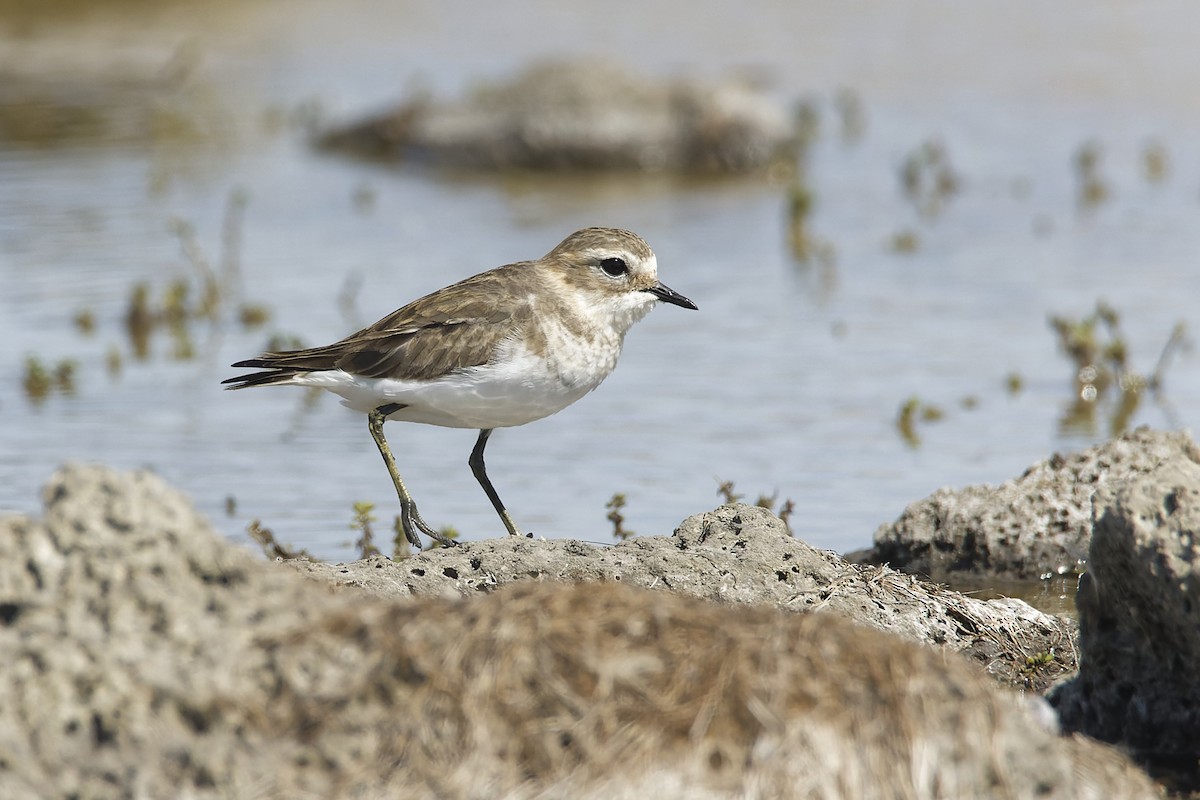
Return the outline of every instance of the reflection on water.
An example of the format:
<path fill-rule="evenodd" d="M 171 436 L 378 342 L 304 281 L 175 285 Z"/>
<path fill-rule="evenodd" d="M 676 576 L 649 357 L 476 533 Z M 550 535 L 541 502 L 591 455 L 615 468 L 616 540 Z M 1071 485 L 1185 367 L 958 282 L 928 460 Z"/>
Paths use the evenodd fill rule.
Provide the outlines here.
<path fill-rule="evenodd" d="M 939 486 L 1002 481 L 1058 448 L 1081 448 L 1108 431 L 1059 424 L 1081 398 L 1078 364 L 1060 354 L 1049 317 L 1084 321 L 1103 301 L 1120 315 L 1125 370 L 1149 376 L 1176 323 L 1197 330 L 1200 159 L 1191 25 L 1200 10 L 1182 1 L 1108 15 L 1081 1 L 1039 6 L 872 3 L 851 12 L 838 3 L 765 3 L 751 16 L 716 2 L 686 7 L 602 4 L 474 6 L 263 1 L 222 5 L 110 3 L 45 18 L 0 2 L 0 336 L 7 379 L 0 381 L 0 509 L 35 510 L 37 490 L 57 463 L 73 458 L 155 469 L 190 492 L 223 531 L 237 537 L 257 517 L 283 541 L 325 556 L 349 556 L 355 503 L 373 502 L 384 531 L 394 495 L 361 417 L 289 389 L 232 395 L 219 390 L 229 362 L 276 344 L 329 342 L 422 294 L 484 268 L 541 255 L 569 231 L 594 223 L 635 229 L 655 246 L 665 282 L 698 301 L 699 315 L 652 314 L 630 336 L 620 367 L 598 392 L 559 415 L 494 437 L 488 469 L 521 526 L 540 535 L 609 540 L 611 499 L 621 493 L 623 526 L 643 534 L 668 533 L 683 517 L 715 506 L 719 485 L 795 501 L 792 528 L 818 546 L 841 551 L 865 545 L 875 527 Z M 501 77 L 576 42 L 654 75 L 760 73 L 782 98 L 805 99 L 811 137 L 796 180 L 699 180 L 661 176 L 476 176 L 394 168 L 317 155 L 306 143 L 315 122 L 366 112 L 424 88 L 455 94 L 476 76 Z M 387 431 L 425 516 L 473 538 L 501 533 L 465 462 L 474 433 L 392 424 Z M 1200 390 L 1193 353 L 1180 347 L 1161 380 L 1161 403 L 1143 400 L 1128 412 L 1129 424 L 1194 425 Z M 895 424 L 912 401 L 908 442 Z"/>
<path fill-rule="evenodd" d="M 1078 580 L 1077 576 L 1056 576 L 1047 580 L 998 580 L 994 579 L 956 580 L 949 585 L 951 589 L 981 600 L 989 600 L 1003 598 L 1014 598 L 1022 600 L 1045 613 L 1076 618 L 1077 612 L 1074 599 Z"/>

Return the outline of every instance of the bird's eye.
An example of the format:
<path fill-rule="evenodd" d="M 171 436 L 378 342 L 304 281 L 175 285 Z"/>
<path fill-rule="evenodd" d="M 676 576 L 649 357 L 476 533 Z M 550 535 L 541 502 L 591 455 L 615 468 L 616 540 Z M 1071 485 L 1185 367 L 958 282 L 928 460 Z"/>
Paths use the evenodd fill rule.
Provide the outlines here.
<path fill-rule="evenodd" d="M 608 275 L 612 277 L 618 277 L 628 273 L 628 267 L 624 259 L 613 257 L 603 259 L 600 263 L 601 269 Z"/>

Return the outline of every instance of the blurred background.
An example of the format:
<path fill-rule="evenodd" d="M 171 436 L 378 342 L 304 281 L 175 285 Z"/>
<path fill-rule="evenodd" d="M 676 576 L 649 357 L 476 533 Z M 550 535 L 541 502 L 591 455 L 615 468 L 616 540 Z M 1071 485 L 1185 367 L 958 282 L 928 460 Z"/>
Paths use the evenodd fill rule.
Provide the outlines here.
<path fill-rule="evenodd" d="M 940 486 L 1003 481 L 1057 450 L 1078 450 L 1136 424 L 1186 429 L 1200 416 L 1200 376 L 1190 337 L 1200 326 L 1200 64 L 1194 50 L 1200 7 L 1190 2 L 836 2 L 416 2 L 300 0 L 0 2 L 0 511 L 36 512 L 39 488 L 58 464 L 70 459 L 153 469 L 190 494 L 221 531 L 238 541 L 256 518 L 280 539 L 329 559 L 353 556 L 353 504 L 371 501 L 386 532 L 397 504 L 363 417 L 295 388 L 223 393 L 229 363 L 275 345 L 319 345 L 337 339 L 420 295 L 483 269 L 544 254 L 569 232 L 589 224 L 630 227 L 655 247 L 663 281 L 697 301 L 700 313 L 662 306 L 630 333 L 620 367 L 597 392 L 553 418 L 497 433 L 488 449 L 489 472 L 520 526 L 541 536 L 613 541 L 608 503 L 622 493 L 625 531 L 666 535 L 685 517 L 717 506 L 720 489 L 784 508 L 798 537 L 838 552 L 867 545 L 876 527 Z M 646 80 L 750 80 L 794 119 L 800 138 L 793 168 L 745 175 L 479 173 L 358 160 L 314 148 L 315 134 L 419 95 L 453 101 L 483 81 L 504 81 L 545 57 L 609 59 Z M 475 432 L 393 424 L 386 431 L 425 518 L 477 540 L 503 531 L 466 465 Z"/>

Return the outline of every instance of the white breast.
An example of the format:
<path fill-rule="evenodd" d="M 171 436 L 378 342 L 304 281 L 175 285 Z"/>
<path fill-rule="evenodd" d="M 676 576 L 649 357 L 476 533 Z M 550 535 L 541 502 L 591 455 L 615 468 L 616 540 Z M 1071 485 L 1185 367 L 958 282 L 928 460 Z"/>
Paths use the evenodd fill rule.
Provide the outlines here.
<path fill-rule="evenodd" d="M 618 296 L 578 297 L 576 308 L 589 335 L 580 336 L 549 314 L 537 320 L 546 344 L 545 353 L 533 353 L 519 337 L 503 342 L 489 362 L 428 381 L 364 378 L 336 370 L 298 375 L 292 382 L 323 388 L 342 396 L 344 405 L 365 413 L 390 402 L 407 406 L 388 418 L 449 427 L 485 429 L 519 426 L 556 413 L 595 389 L 615 368 L 627 330 L 653 307 L 656 299 L 646 293 L 636 292 Z"/>

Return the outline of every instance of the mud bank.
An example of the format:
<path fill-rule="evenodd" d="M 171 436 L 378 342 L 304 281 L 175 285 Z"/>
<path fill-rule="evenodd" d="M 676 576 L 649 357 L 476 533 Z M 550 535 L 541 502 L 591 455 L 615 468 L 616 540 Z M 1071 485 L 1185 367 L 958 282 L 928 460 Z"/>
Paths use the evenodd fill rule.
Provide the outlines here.
<path fill-rule="evenodd" d="M 50 479 L 42 517 L 0 519 L 0 790 L 4 797 L 254 796 L 563 797 L 840 797 L 887 793 L 903 797 L 1155 797 L 1156 787 L 1127 757 L 1082 733 L 1132 745 L 1141 757 L 1163 751 L 1162 729 L 1194 735 L 1190 682 L 1176 667 L 1193 663 L 1194 604 L 1188 603 L 1200 469 L 1186 449 L 1096 498 L 1089 579 L 1083 585 L 1081 670 L 1051 693 L 1063 722 L 1035 692 L 1075 666 L 1070 624 L 1016 601 L 977 601 L 884 567 L 851 564 L 805 545 L 762 509 L 737 505 L 690 517 L 672 536 L 641 538 L 606 549 L 569 541 L 497 540 L 426 553 L 395 564 L 379 557 L 350 564 L 270 563 L 221 539 L 183 496 L 153 475 L 71 465 Z"/>

